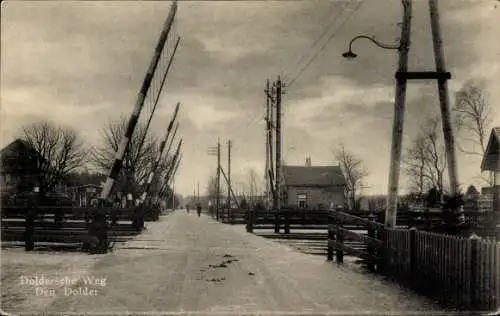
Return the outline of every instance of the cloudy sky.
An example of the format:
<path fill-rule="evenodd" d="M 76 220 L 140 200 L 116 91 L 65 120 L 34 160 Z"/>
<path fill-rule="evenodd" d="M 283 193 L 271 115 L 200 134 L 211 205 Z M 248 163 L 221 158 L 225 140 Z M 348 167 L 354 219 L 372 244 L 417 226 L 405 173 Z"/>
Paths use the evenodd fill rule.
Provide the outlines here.
<path fill-rule="evenodd" d="M 174 31 L 182 39 L 152 126 L 152 133 L 162 137 L 175 103 L 181 102 L 179 135 L 184 139 L 183 161 L 175 182 L 178 193 L 190 194 L 198 181 L 202 192 L 216 164 L 216 158 L 206 154 L 207 147 L 215 145 L 219 136 L 223 144 L 230 138 L 233 142 L 233 173 L 236 183 L 247 181 L 250 167 L 262 175 L 265 160 L 264 129 L 265 99 L 263 90 L 267 78 L 274 80 L 279 74 L 289 83 L 317 51 L 317 57 L 286 90 L 284 97 L 284 158 L 288 164 L 303 164 L 306 156 L 311 156 L 313 164 L 323 165 L 335 163 L 331 150 L 341 142 L 352 152 L 364 160 L 369 173 L 367 193 L 385 193 L 387 188 L 391 131 L 394 97 L 394 72 L 398 61 L 395 51 L 378 49 L 366 41 L 355 42 L 354 49 L 360 57 L 349 62 L 340 56 L 353 36 L 360 34 L 374 34 L 377 39 L 389 43 L 397 41 L 402 10 L 399 0 L 340 1 L 313 0 L 309 1 L 180 1 Z M 74 127 L 89 144 L 99 143 L 99 131 L 109 119 L 130 115 L 164 21 L 172 4 L 167 1 L 42 1 L 3 1 L 1 15 L 1 146 L 5 145 L 17 136 L 22 125 L 41 119 L 47 119 Z M 468 79 L 481 77 L 487 81 L 489 102 L 495 107 L 500 103 L 500 41 L 500 8 L 495 10 L 496 0 L 440 0 L 440 5 L 446 63 L 453 76 L 449 84 L 451 94 Z M 414 0 L 410 69 L 415 70 L 432 70 L 433 60 L 427 1 Z M 438 109 L 435 82 L 411 82 L 408 88 L 405 139 L 407 145 L 426 116 Z M 459 155 L 460 181 L 466 184 L 473 183 L 479 169 L 478 160 Z M 316 46 L 310 48 L 329 25 L 326 35 Z M 496 126 L 500 125 L 500 110 L 492 117 Z M 227 151 L 223 146 L 224 164 Z M 330 33 L 335 35 L 327 42 Z"/>

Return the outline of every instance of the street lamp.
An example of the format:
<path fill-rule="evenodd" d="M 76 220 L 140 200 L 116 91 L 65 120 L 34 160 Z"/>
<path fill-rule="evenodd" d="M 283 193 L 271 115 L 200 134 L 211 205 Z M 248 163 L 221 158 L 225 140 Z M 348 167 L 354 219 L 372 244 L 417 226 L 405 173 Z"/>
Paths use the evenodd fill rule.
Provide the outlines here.
<path fill-rule="evenodd" d="M 362 38 L 370 41 L 377 46 L 384 49 L 398 50 L 399 56 L 398 69 L 396 73 L 396 82 L 395 105 L 392 133 L 391 157 L 390 161 L 388 201 L 386 211 L 385 226 L 390 228 L 395 226 L 397 210 L 397 200 L 402 150 L 402 134 L 404 119 L 404 113 L 406 93 L 406 84 L 408 79 L 419 79 L 430 78 L 430 74 L 423 72 L 416 72 L 412 73 L 408 72 L 408 55 L 410 44 L 411 23 L 412 11 L 412 0 L 401 0 L 403 7 L 403 20 L 401 30 L 401 36 L 397 45 L 390 45 L 379 42 L 373 36 L 361 35 L 354 37 L 349 44 L 349 49 L 346 53 L 342 54 L 343 57 L 351 59 L 356 57 L 356 54 L 352 52 L 352 45 L 354 41 Z M 432 78 L 437 77 L 433 74 Z"/>
<path fill-rule="evenodd" d="M 384 49 L 398 50 L 401 48 L 401 44 L 395 44 L 391 45 L 385 44 L 376 40 L 374 36 L 360 35 L 358 35 L 351 40 L 349 44 L 349 48 L 348 51 L 343 53 L 342 56 L 347 59 L 353 59 L 357 57 L 357 53 L 356 55 L 352 50 L 352 45 L 356 40 L 361 39 L 366 39 L 370 41 L 376 45 L 377 46 Z"/>

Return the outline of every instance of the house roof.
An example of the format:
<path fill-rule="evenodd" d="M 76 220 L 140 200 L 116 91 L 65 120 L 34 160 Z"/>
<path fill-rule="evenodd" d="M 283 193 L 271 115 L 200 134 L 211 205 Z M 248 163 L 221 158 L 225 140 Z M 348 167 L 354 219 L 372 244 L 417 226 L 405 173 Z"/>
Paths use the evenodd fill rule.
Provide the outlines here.
<path fill-rule="evenodd" d="M 474 187 L 476 186 L 470 185 L 467 190 L 466 193 L 466 195 L 470 195 L 479 194 L 479 191 Z"/>
<path fill-rule="evenodd" d="M 0 154 L 2 167 L 2 172 L 16 172 L 19 168 L 23 168 L 24 164 L 28 163 L 31 164 L 31 162 L 43 160 L 43 158 L 39 152 L 32 146 L 27 142 L 21 139 L 17 139 L 12 142 L 0 150 Z"/>
<path fill-rule="evenodd" d="M 345 179 L 341 169 L 339 166 L 283 166 L 283 174 L 285 185 L 290 186 L 341 186 L 345 185 Z"/>
<path fill-rule="evenodd" d="M 500 127 L 494 127 L 491 132 L 487 147 L 485 152 L 483 158 L 481 165 L 481 171 L 496 171 L 498 168 L 498 161 L 500 158 Z"/>
<path fill-rule="evenodd" d="M 16 152 L 23 151 L 32 152 L 38 154 L 39 154 L 36 149 L 27 142 L 21 139 L 17 139 L 12 142 L 0 150 L 0 155 L 2 156 L 6 155 L 11 152 Z"/>

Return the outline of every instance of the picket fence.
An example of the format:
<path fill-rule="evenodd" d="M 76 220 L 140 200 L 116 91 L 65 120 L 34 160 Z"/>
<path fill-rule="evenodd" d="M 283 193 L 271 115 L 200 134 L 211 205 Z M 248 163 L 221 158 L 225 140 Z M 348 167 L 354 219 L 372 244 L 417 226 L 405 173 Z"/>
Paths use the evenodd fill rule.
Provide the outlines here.
<path fill-rule="evenodd" d="M 420 292 L 435 298 L 445 305 L 471 311 L 493 311 L 500 308 L 500 244 L 493 239 L 459 237 L 409 229 L 387 229 L 382 232 L 386 250 L 391 248 L 394 252 L 389 256 L 384 256 L 386 262 L 383 263 L 382 273 L 400 282 L 406 283 L 413 287 Z"/>

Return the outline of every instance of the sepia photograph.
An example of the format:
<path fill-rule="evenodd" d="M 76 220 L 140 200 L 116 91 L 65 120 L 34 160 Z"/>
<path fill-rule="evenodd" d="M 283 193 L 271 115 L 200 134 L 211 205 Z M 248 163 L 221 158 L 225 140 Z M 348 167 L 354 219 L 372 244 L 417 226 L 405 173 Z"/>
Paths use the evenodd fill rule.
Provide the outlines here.
<path fill-rule="evenodd" d="M 0 103 L 0 236 L 0 315 L 468 315 L 487 316 L 500 314 L 500 0 L 1 0 Z"/>

